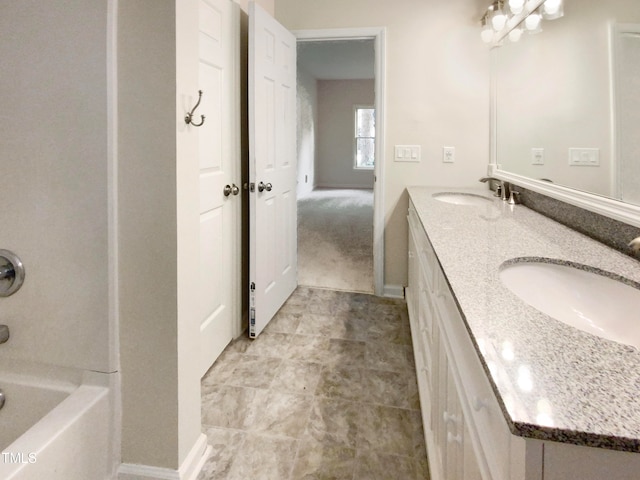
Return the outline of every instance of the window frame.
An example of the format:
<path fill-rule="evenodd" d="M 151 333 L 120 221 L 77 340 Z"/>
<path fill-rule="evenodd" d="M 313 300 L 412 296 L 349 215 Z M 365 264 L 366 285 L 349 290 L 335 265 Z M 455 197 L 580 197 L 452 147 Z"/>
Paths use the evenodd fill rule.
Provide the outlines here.
<path fill-rule="evenodd" d="M 359 171 L 371 171 L 375 169 L 375 163 L 377 154 L 376 147 L 375 129 L 373 137 L 357 136 L 358 128 L 358 110 L 365 110 L 363 109 L 373 110 L 375 115 L 375 105 L 358 104 L 353 106 L 353 150 L 352 154 L 353 160 L 353 169 Z M 358 142 L 360 138 L 373 140 L 374 148 L 374 162 L 372 166 L 358 166 L 357 162 Z"/>

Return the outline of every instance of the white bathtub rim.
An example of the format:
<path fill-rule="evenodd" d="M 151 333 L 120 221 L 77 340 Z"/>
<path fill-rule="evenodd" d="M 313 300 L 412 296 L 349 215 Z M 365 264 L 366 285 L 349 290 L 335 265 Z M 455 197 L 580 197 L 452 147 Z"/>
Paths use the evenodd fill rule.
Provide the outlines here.
<path fill-rule="evenodd" d="M 12 443 L 4 449 L 2 453 L 21 454 L 26 458 L 31 454 L 35 454 L 36 457 L 67 430 L 70 426 L 105 397 L 109 392 L 109 388 L 91 385 L 81 385 L 72 393 Z M 10 478 L 24 468 L 28 468 L 29 463 L 4 463 L 0 460 L 0 472 L 4 478 Z"/>
<path fill-rule="evenodd" d="M 26 360 L 19 360 L 8 358 L 2 358 L 0 355 L 0 389 L 3 382 L 10 382 L 22 385 L 27 385 L 41 387 L 47 389 L 66 391 L 70 392 L 76 390 L 80 385 L 84 383 L 85 371 L 73 368 L 64 367 L 48 364 L 43 364 Z"/>
<path fill-rule="evenodd" d="M 208 443 L 206 435 L 200 434 L 189 453 L 178 470 L 145 465 L 133 464 L 121 464 L 118 470 L 118 480 L 196 480 L 199 474 L 207 460 L 211 456 L 212 448 Z"/>

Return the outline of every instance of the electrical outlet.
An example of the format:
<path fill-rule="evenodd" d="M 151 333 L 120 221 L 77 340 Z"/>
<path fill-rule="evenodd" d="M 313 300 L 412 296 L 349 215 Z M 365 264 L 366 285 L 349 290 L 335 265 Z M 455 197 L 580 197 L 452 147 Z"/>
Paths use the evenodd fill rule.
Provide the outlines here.
<path fill-rule="evenodd" d="M 532 165 L 544 165 L 544 148 L 532 148 L 531 151 L 531 155 Z"/>
<path fill-rule="evenodd" d="M 445 147 L 447 146 L 443 147 L 443 162 L 446 163 L 454 163 L 455 159 L 455 147 Z"/>

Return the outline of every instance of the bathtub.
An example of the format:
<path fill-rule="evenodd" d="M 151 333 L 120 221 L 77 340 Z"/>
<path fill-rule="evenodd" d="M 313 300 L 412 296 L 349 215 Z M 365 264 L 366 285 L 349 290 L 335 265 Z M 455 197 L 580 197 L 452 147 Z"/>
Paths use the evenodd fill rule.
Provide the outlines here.
<path fill-rule="evenodd" d="M 110 458 L 110 416 L 109 387 L 94 381 L 72 381 L 33 375 L 32 373 L 8 373 L 0 371 L 0 387 L 6 399 L 4 407 L 0 411 L 0 480 L 103 480 L 109 478 Z"/>

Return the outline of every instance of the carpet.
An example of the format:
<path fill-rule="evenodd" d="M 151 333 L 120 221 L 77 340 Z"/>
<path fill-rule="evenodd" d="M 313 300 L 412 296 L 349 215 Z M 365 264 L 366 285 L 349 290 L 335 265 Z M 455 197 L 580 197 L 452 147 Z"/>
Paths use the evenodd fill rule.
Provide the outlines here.
<path fill-rule="evenodd" d="M 298 200 L 298 285 L 354 292 L 374 293 L 373 273 L 373 191 L 365 189 L 317 189 Z"/>

